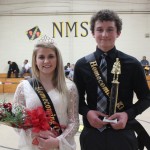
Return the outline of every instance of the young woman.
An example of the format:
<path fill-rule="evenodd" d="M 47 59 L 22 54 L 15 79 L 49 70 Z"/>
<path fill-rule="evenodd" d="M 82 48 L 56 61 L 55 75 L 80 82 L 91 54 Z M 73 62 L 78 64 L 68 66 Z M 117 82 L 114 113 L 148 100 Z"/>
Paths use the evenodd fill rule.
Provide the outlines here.
<path fill-rule="evenodd" d="M 77 90 L 75 84 L 71 81 L 65 78 L 63 64 L 61 55 L 57 47 L 53 44 L 49 42 L 40 42 L 36 44 L 33 52 L 32 61 L 33 78 L 29 81 L 25 80 L 19 84 L 15 93 L 14 98 L 14 104 L 24 105 L 27 109 L 31 110 L 35 109 L 40 106 L 44 107 L 42 101 L 46 100 L 44 99 L 40 100 L 39 96 L 35 91 L 35 85 L 43 87 L 50 98 L 60 126 L 62 133 L 60 134 L 54 134 L 57 132 L 51 126 L 51 130 L 45 131 L 41 131 L 38 133 L 33 133 L 31 128 L 26 130 L 21 129 L 19 133 L 20 137 L 19 142 L 19 149 L 22 150 L 39 150 L 37 149 L 44 150 L 75 150 L 76 148 L 75 144 L 74 137 L 78 129 L 79 124 L 78 111 L 78 95 Z M 47 103 L 51 103 L 48 100 Z M 36 143 L 35 141 L 36 138 Z"/>

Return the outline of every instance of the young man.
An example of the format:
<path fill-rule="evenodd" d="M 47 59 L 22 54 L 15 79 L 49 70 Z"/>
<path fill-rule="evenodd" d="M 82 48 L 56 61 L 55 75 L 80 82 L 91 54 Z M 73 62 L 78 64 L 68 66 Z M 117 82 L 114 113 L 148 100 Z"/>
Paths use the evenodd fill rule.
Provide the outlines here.
<path fill-rule="evenodd" d="M 140 63 L 137 59 L 122 52 L 116 49 L 115 44 L 116 39 L 119 37 L 122 29 L 122 21 L 119 17 L 114 11 L 108 10 L 101 10 L 94 15 L 91 19 L 91 30 L 97 44 L 96 50 L 94 53 L 84 57 L 78 60 L 75 66 L 74 75 L 74 80 L 77 86 L 79 93 L 79 112 L 83 117 L 84 128 L 80 136 L 80 140 L 81 150 L 138 150 L 138 144 L 136 136 L 134 131 L 138 129 L 137 124 L 135 117 L 140 114 L 146 109 L 150 106 L 150 100 L 149 91 L 145 77 L 143 69 Z M 113 72 L 117 74 L 119 84 L 116 113 L 109 115 L 109 104 L 110 92 L 114 76 Z M 108 117 L 109 120 L 117 119 L 117 123 L 103 121 L 103 117 Z M 105 60 L 105 75 L 104 72 L 104 68 L 100 70 L 99 66 L 102 62 L 102 60 Z M 134 105 L 133 101 L 133 93 L 135 92 L 138 100 Z M 103 103 L 103 108 L 98 102 L 103 100 L 104 98 L 106 103 Z M 94 66 L 93 59 L 98 64 L 97 71 Z M 117 92 L 113 89 L 113 94 L 117 97 Z M 121 67 L 114 70 L 114 66 Z M 103 97 L 99 100 L 100 95 Z M 120 59 L 116 62 L 116 58 Z M 139 130 L 136 132 L 139 133 Z"/>

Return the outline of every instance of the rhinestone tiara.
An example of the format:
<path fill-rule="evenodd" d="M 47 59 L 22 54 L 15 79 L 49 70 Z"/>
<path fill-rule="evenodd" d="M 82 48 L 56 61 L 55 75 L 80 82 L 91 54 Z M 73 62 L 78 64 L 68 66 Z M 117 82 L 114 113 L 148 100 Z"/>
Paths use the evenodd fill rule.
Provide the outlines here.
<path fill-rule="evenodd" d="M 44 37 L 40 37 L 42 38 L 38 41 L 41 42 L 48 42 L 52 44 L 57 44 L 55 43 L 53 38 L 49 37 L 46 35 L 42 36 Z"/>

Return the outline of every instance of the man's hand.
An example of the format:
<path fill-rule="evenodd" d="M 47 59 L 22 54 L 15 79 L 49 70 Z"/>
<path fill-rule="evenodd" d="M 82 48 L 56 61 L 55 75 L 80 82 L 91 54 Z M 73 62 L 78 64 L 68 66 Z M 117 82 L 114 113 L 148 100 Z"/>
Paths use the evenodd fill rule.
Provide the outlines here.
<path fill-rule="evenodd" d="M 107 115 L 102 113 L 98 111 L 93 110 L 89 110 L 91 111 L 88 111 L 87 116 L 87 118 L 91 126 L 95 128 L 100 128 L 107 124 L 109 123 L 103 122 L 101 118 L 103 117 L 107 117 Z"/>
<path fill-rule="evenodd" d="M 111 116 L 108 118 L 106 119 L 114 120 L 112 119 L 117 119 L 117 123 L 111 123 L 109 124 L 113 127 L 111 128 L 118 130 L 119 129 L 123 129 L 127 126 L 126 125 L 128 118 L 128 116 L 126 112 L 119 112 L 121 113 L 116 113 Z"/>

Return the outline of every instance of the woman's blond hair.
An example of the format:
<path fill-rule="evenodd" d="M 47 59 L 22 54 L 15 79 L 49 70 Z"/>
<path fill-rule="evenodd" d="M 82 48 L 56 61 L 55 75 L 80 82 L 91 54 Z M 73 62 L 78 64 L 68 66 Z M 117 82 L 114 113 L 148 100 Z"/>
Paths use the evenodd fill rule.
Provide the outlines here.
<path fill-rule="evenodd" d="M 40 77 L 39 70 L 36 64 L 36 60 L 37 52 L 39 48 L 48 48 L 54 50 L 55 54 L 56 54 L 57 62 L 56 68 L 54 74 L 52 81 L 55 88 L 56 87 L 60 93 L 64 93 L 64 95 L 67 91 L 67 88 L 65 80 L 65 76 L 64 71 L 63 63 L 61 54 L 59 50 L 54 44 L 50 42 L 41 41 L 37 43 L 34 48 L 32 58 L 32 74 L 33 78 L 40 80 L 39 79 L 39 75 Z"/>

